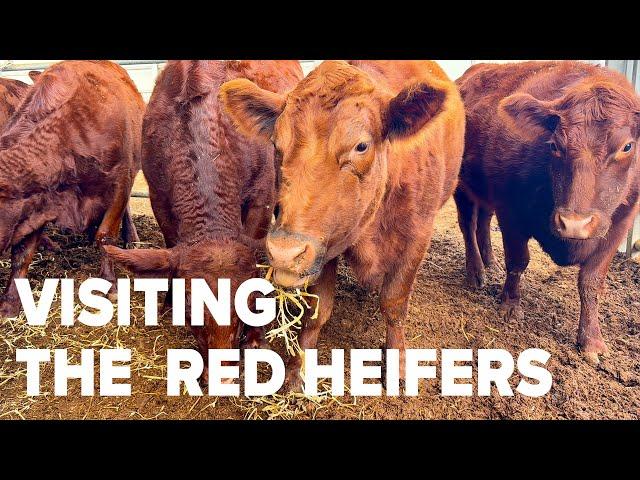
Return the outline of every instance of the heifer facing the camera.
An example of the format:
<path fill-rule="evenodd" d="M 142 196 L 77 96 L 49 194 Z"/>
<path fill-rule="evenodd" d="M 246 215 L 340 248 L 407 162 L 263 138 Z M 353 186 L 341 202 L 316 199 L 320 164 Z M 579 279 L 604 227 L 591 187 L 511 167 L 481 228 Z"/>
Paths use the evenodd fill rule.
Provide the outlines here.
<path fill-rule="evenodd" d="M 140 136 L 144 102 L 124 69 L 109 61 L 64 61 L 52 66 L 39 75 L 5 128 L 0 141 L 0 253 L 11 248 L 12 270 L 7 290 L 0 300 L 0 315 L 15 316 L 19 313 L 20 303 L 13 278 L 25 278 L 45 226 L 50 223 L 79 232 L 90 231 L 99 246 L 114 242 L 124 216 L 123 235 L 127 241 L 137 241 L 137 236 L 127 208 L 132 183 L 140 164 Z M 112 262 L 103 255 L 99 277 L 115 282 Z"/>
<path fill-rule="evenodd" d="M 520 281 L 529 261 L 528 240 L 534 237 L 558 265 L 580 265 L 578 282 L 581 304 L 577 343 L 590 363 L 597 363 L 599 354 L 607 354 L 607 347 L 601 333 L 598 317 L 598 295 L 603 289 L 609 265 L 638 212 L 640 173 L 637 142 L 640 132 L 640 101 L 629 82 L 619 73 L 600 67 L 579 62 L 531 62 L 502 65 L 484 64 L 472 67 L 457 81 L 467 109 L 466 145 L 459 187 L 456 194 L 460 225 L 466 244 L 467 280 L 476 287 L 484 283 L 484 267 L 493 263 L 489 233 L 489 222 L 495 210 L 503 237 L 507 275 L 501 298 L 503 312 L 507 319 L 523 316 L 520 304 Z"/>
<path fill-rule="evenodd" d="M 29 85 L 19 80 L 0 78 L 0 134 L 7 123 L 28 91 Z"/>
<path fill-rule="evenodd" d="M 227 81 L 238 78 L 249 78 L 273 95 L 281 95 L 292 89 L 303 76 L 298 61 L 170 61 L 159 77 L 144 118 L 142 168 L 148 183 L 152 207 L 165 239 L 166 249 L 142 249 L 126 251 L 113 247 L 106 249 L 112 258 L 138 276 L 204 278 L 216 296 L 218 278 L 231 278 L 232 297 L 241 282 L 260 275 L 256 268 L 256 248 L 262 244 L 270 223 L 276 198 L 276 169 L 273 148 L 268 142 L 260 142 L 239 133 L 231 124 L 231 120 L 220 108 L 218 93 L 220 85 Z M 207 309 L 204 327 L 192 327 L 201 353 L 206 360 L 208 348 L 237 348 L 241 341 L 242 325 L 234 313 L 230 326 L 218 326 Z M 248 329 L 244 346 L 260 346 L 263 338 L 261 329 Z"/>
<path fill-rule="evenodd" d="M 404 375 L 405 339 L 403 326 L 416 273 L 430 242 L 435 214 L 455 190 L 464 142 L 464 109 L 457 89 L 436 63 L 425 61 L 325 61 L 311 73 L 287 96 L 267 92 L 246 80 L 235 80 L 222 86 L 221 97 L 229 113 L 244 132 L 272 140 L 281 166 L 282 180 L 276 222 L 267 236 L 267 251 L 274 273 L 274 280 L 284 286 L 297 287 L 309 284 L 320 299 L 318 318 L 306 318 L 298 340 L 302 349 L 315 348 L 320 330 L 330 316 L 333 305 L 338 256 L 343 253 L 361 281 L 368 286 L 381 289 L 381 310 L 387 326 L 386 348 L 400 350 L 401 375 Z M 300 388 L 300 356 L 295 356 L 288 361 L 287 382 L 290 389 Z"/>

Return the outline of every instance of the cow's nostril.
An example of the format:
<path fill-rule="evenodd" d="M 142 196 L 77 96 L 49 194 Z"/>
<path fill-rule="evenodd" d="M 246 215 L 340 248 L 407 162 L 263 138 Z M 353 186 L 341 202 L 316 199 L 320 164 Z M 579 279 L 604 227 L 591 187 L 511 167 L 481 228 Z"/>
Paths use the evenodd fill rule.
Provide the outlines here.
<path fill-rule="evenodd" d="M 561 226 L 566 229 L 567 228 L 576 228 L 578 229 L 586 227 L 593 219 L 593 215 L 586 217 L 578 217 L 570 218 L 559 215 Z"/>
<path fill-rule="evenodd" d="M 306 245 L 304 245 L 299 253 L 295 256 L 294 261 L 299 264 L 303 259 L 305 253 L 307 252 L 308 248 L 308 244 Z"/>
<path fill-rule="evenodd" d="M 590 238 L 595 227 L 595 215 L 564 214 L 566 215 L 558 214 L 556 220 L 558 230 L 561 235 L 570 238 Z"/>
<path fill-rule="evenodd" d="M 300 263 L 304 257 L 304 255 L 308 248 L 308 244 L 283 244 L 280 242 L 269 242 L 268 240 L 267 249 L 268 257 L 272 263 L 274 262 L 281 265 L 287 265 L 291 266 L 295 263 Z"/>

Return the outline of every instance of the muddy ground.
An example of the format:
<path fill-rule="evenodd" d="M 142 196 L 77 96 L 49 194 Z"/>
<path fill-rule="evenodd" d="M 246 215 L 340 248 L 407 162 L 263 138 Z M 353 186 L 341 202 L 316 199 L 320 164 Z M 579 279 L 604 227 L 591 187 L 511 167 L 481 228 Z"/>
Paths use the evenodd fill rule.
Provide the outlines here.
<path fill-rule="evenodd" d="M 595 368 L 583 362 L 575 347 L 579 302 L 576 286 L 577 269 L 556 267 L 535 243 L 531 242 L 532 260 L 524 282 L 524 321 L 506 324 L 498 314 L 496 301 L 504 274 L 492 271 L 485 289 L 472 291 L 464 286 L 464 249 L 453 202 L 449 202 L 439 215 L 431 248 L 419 272 L 406 324 L 409 348 L 504 348 L 516 355 L 527 348 L 542 348 L 552 354 L 548 367 L 553 376 L 553 387 L 545 397 L 533 399 L 519 395 L 502 398 L 494 391 L 493 396 L 464 398 L 441 397 L 439 380 L 423 381 L 420 397 L 327 399 L 318 403 L 278 398 L 260 403 L 208 397 L 165 397 L 165 349 L 195 347 L 187 328 L 170 327 L 168 318 L 160 327 L 134 326 L 142 323 L 142 297 L 134 295 L 133 327 L 118 327 L 62 329 L 54 317 L 46 328 L 25 328 L 23 320 L 0 319 L 0 418 L 96 418 L 100 419 L 159 418 L 311 418 L 428 419 L 595 419 L 610 418 L 639 419 L 640 410 L 640 264 L 617 256 L 608 277 L 608 291 L 601 301 L 602 331 L 612 353 Z M 15 362 L 14 348 L 69 348 L 77 362 L 80 348 L 100 348 L 108 345 L 133 349 L 131 398 L 80 397 L 79 381 L 71 380 L 68 397 L 53 397 L 52 365 L 42 368 L 42 397 L 27 398 L 24 365 Z M 385 330 L 377 308 L 377 295 L 360 288 L 345 265 L 340 265 L 336 307 L 319 340 L 320 356 L 327 362 L 330 348 L 379 348 L 384 344 Z M 44 277 L 68 276 L 79 280 L 98 273 L 98 251 L 79 235 L 63 235 L 53 230 L 51 237 L 62 245 L 61 253 L 41 252 L 32 266 L 31 279 L 40 285 Z M 133 199 L 135 221 L 142 241 L 158 247 L 163 243 L 146 199 Z M 493 226 L 494 250 L 502 262 L 500 232 Z M 3 289 L 9 272 L 5 264 L 0 270 L 0 285 Z M 515 373 L 510 384 L 515 387 L 520 377 Z"/>

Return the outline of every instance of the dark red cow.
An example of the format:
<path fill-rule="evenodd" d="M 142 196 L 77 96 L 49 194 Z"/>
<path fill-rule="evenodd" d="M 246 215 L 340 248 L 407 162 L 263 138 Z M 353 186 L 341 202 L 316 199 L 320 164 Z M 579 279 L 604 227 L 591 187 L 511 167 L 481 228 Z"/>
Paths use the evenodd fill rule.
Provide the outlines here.
<path fill-rule="evenodd" d="M 109 255 L 138 276 L 205 278 L 215 294 L 218 278 L 231 278 L 233 292 L 244 279 L 260 276 L 256 269 L 256 239 L 265 238 L 275 204 L 276 172 L 273 148 L 268 142 L 259 142 L 244 136 L 233 127 L 230 119 L 222 110 L 217 96 L 221 84 L 231 79 L 248 78 L 270 92 L 285 93 L 303 77 L 298 61 L 170 61 L 159 76 L 144 119 L 142 168 L 148 182 L 152 207 L 165 239 L 167 249 L 143 249 L 127 251 L 108 246 Z M 218 326 L 207 310 L 204 327 L 192 328 L 204 359 L 209 348 L 237 348 L 241 335 L 240 324 L 235 314 L 230 327 Z M 262 330 L 251 330 L 245 344 L 251 346 L 258 346 L 262 339 Z"/>
<path fill-rule="evenodd" d="M 124 215 L 123 235 L 127 241 L 137 241 L 137 234 L 126 209 L 133 180 L 139 169 L 141 127 L 144 102 L 124 69 L 109 61 L 65 61 L 54 65 L 35 78 L 35 82 L 7 125 L 0 139 L 0 253 L 11 247 L 12 275 L 4 295 L 0 300 L 0 315 L 17 316 L 20 306 L 13 278 L 25 277 L 45 226 L 50 223 L 76 231 L 90 231 L 99 245 L 114 242 Z M 115 281 L 112 262 L 103 256 L 100 277 Z"/>
<path fill-rule="evenodd" d="M 581 301 L 581 310 L 577 341 L 588 360 L 597 363 L 599 355 L 608 352 L 598 322 L 598 295 L 603 289 L 609 265 L 638 212 L 640 172 L 637 141 L 640 134 L 640 101 L 629 82 L 621 74 L 598 66 L 572 61 L 558 62 L 530 62 L 501 65 L 483 64 L 472 67 L 457 81 L 466 106 L 467 127 L 465 152 L 459 186 L 455 196 L 466 247 L 467 278 L 470 285 L 481 286 L 484 282 L 484 268 L 494 263 L 489 236 L 489 224 L 492 214 L 496 213 L 502 232 L 506 260 L 507 276 L 501 298 L 503 311 L 507 319 L 521 316 L 520 297 L 520 281 L 529 261 L 528 240 L 534 237 L 558 265 L 580 265 L 578 284 Z"/>

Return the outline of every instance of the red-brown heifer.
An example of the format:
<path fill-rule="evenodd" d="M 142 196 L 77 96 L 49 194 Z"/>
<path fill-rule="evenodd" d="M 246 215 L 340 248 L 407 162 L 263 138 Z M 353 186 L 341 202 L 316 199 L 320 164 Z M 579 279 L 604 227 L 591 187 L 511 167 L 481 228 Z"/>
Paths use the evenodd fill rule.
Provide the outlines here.
<path fill-rule="evenodd" d="M 109 61 L 65 61 L 54 65 L 35 78 L 35 82 L 7 125 L 0 139 L 0 252 L 11 247 L 12 272 L 6 292 L 0 300 L 0 315 L 13 316 L 19 312 L 19 301 L 13 278 L 25 278 L 45 226 L 50 223 L 79 232 L 90 231 L 99 245 L 115 242 L 124 215 L 123 235 L 127 241 L 137 241 L 137 236 L 127 209 L 131 186 L 140 164 L 140 136 L 144 102 L 124 69 Z M 115 281 L 112 262 L 103 255 L 100 277 Z"/>
<path fill-rule="evenodd" d="M 318 318 L 306 318 L 299 339 L 302 349 L 315 348 L 320 330 L 332 313 L 338 255 L 344 254 L 360 280 L 366 285 L 381 289 L 381 310 L 387 326 L 386 348 L 400 350 L 401 375 L 404 375 L 405 339 L 403 326 L 416 273 L 430 242 L 435 214 L 451 195 L 456 186 L 464 142 L 464 110 L 457 88 L 434 61 L 326 61 L 315 69 L 287 96 L 266 92 L 247 80 L 229 82 L 221 88 L 221 99 L 242 130 L 272 140 L 282 165 L 282 181 L 276 222 L 267 236 L 267 248 L 276 281 L 285 286 L 301 286 L 308 282 L 320 299 Z M 300 356 L 289 359 L 287 377 L 289 389 L 300 388 Z"/>
<path fill-rule="evenodd" d="M 603 289 L 609 265 L 638 211 L 640 172 L 637 141 L 640 134 L 640 102 L 629 82 L 619 73 L 598 66 L 572 61 L 558 62 L 530 62 L 501 65 L 482 64 L 471 68 L 458 81 L 467 111 L 466 145 L 459 187 L 456 194 L 460 226 L 465 240 L 467 279 L 472 286 L 481 286 L 484 282 L 484 268 L 494 263 L 489 234 L 489 223 L 495 211 L 503 237 L 507 275 L 501 298 L 503 313 L 507 319 L 524 315 L 520 306 L 520 280 L 529 262 L 528 240 L 534 237 L 558 265 L 580 265 L 578 284 L 581 301 L 581 309 L 577 343 L 590 363 L 597 363 L 599 355 L 608 352 L 598 322 L 598 295 Z"/>
<path fill-rule="evenodd" d="M 142 168 L 148 182 L 152 207 L 165 239 L 167 249 L 144 249 L 127 251 L 111 247 L 107 251 L 118 262 L 137 275 L 187 278 L 204 278 L 216 295 L 218 278 L 231 278 L 232 295 L 243 280 L 259 276 L 256 267 L 255 239 L 264 239 L 272 217 L 276 190 L 276 171 L 273 148 L 269 145 L 244 136 L 233 127 L 230 119 L 220 108 L 218 93 L 220 85 L 232 79 L 249 78 L 273 95 L 283 94 L 295 86 L 303 75 L 298 61 L 170 61 L 159 77 L 144 118 Z M 230 326 L 218 326 L 207 310 L 204 327 L 192 327 L 201 353 L 205 359 L 209 348 L 237 348 L 241 339 L 242 328 L 235 313 Z M 250 329 L 244 345 L 259 346 L 262 340 L 262 330 Z"/>

